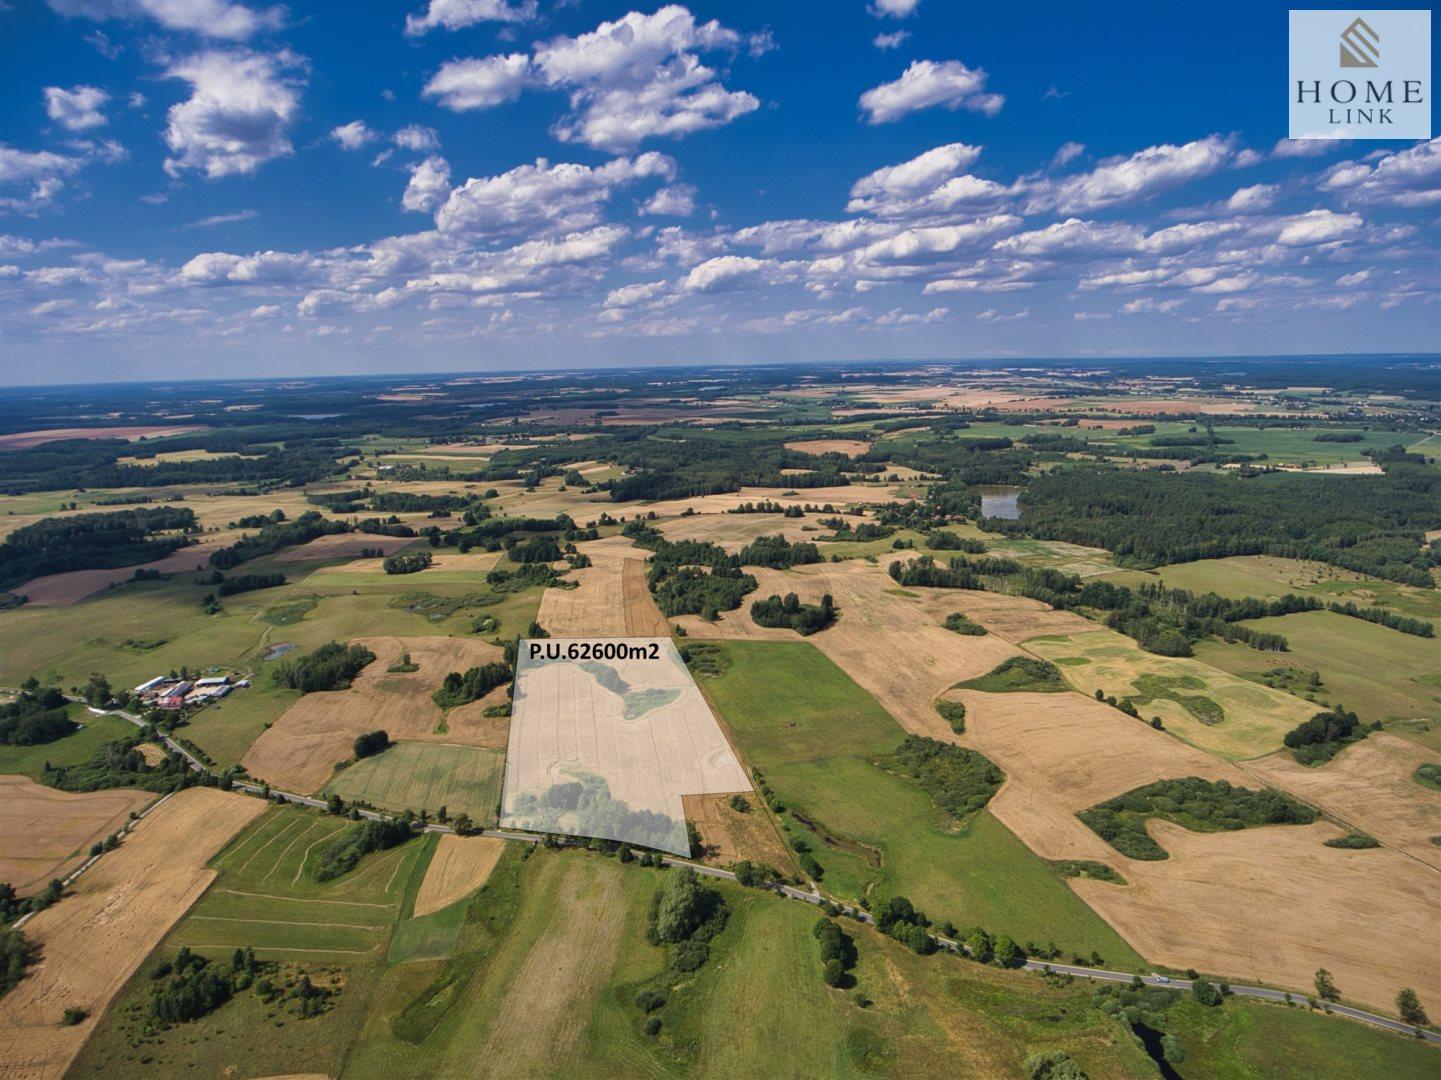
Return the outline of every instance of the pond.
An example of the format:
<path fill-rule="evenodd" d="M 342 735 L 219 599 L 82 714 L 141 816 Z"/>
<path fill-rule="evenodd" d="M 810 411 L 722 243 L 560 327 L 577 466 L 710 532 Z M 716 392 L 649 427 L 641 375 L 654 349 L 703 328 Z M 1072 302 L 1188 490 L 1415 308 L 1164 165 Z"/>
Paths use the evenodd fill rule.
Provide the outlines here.
<path fill-rule="evenodd" d="M 981 507 L 983 516 L 1017 521 L 1021 515 L 1019 504 L 1019 499 L 1022 489 L 1012 485 L 981 485 L 977 489 L 981 496 Z"/>

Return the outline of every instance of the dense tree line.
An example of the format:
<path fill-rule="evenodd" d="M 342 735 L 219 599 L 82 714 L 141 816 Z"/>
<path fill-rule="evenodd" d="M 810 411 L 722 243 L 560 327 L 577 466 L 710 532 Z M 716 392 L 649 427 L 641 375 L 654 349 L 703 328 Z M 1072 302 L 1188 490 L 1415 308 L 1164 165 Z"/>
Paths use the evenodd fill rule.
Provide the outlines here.
<path fill-rule="evenodd" d="M 629 474 L 600 484 L 615 501 L 675 499 L 739 491 L 744 486 L 800 489 L 846 485 L 850 481 L 841 470 L 849 463 L 842 455 L 814 456 L 785 448 L 774 432 L 741 430 L 655 429 L 638 428 L 615 434 L 607 444 L 594 449 L 595 457 L 629 468 Z M 792 474 L 782 470 L 805 470 Z"/>
<path fill-rule="evenodd" d="M 210 566 L 226 571 L 245 561 L 274 553 L 288 547 L 300 545 L 326 535 L 344 534 L 351 531 L 351 525 L 345 522 L 325 519 L 318 511 L 308 511 L 292 521 L 268 524 L 253 535 L 245 535 L 233 544 L 212 552 L 209 558 Z"/>
<path fill-rule="evenodd" d="M 768 567 L 774 569 L 786 569 L 796 565 L 812 564 L 822 560 L 819 550 L 815 544 L 806 542 L 788 542 L 783 535 L 758 537 L 739 551 L 737 558 L 739 565 Z"/>
<path fill-rule="evenodd" d="M 274 573 L 258 573 L 246 574 L 225 578 L 219 582 L 216 591 L 221 598 L 256 590 L 281 586 L 288 582 L 284 573 Z"/>
<path fill-rule="evenodd" d="M 0 998 L 21 981 L 28 966 L 38 959 L 39 949 L 20 931 L 7 926 L 0 927 Z M 7 884 L 0 885 L 0 889 L 14 890 Z"/>
<path fill-rule="evenodd" d="M 1334 477 L 1274 474 L 1246 480 L 1212 473 L 1164 474 L 1096 467 L 1082 467 L 1036 476 L 1023 498 L 1023 520 L 1003 527 L 1043 538 L 1107 548 L 1124 564 L 1147 567 L 1168 563 L 1254 554 L 1311 559 L 1421 588 L 1435 587 L 1428 570 L 1437 562 L 1437 552 L 1423 547 L 1423 532 L 1441 527 L 1441 472 L 1404 461 L 1387 465 L 1384 476 Z"/>
<path fill-rule="evenodd" d="M 40 576 L 76 570 L 123 567 L 156 560 L 193 541 L 186 535 L 156 535 L 162 532 L 179 532 L 183 534 L 199 531 L 193 511 L 187 507 L 163 506 L 45 518 L 12 531 L 0 544 L 0 588 L 7 588 Z"/>
<path fill-rule="evenodd" d="M 272 674 L 272 681 L 277 686 L 298 690 L 302 693 L 346 689 L 361 670 L 375 659 L 375 654 L 361 644 L 342 645 L 337 642 L 329 642 L 320 646 L 310 653 L 285 660 Z"/>
<path fill-rule="evenodd" d="M 0 745 L 32 746 L 52 742 L 80 729 L 67 713 L 68 700 L 58 688 L 29 685 L 23 689 L 14 701 L 0 705 Z"/>
<path fill-rule="evenodd" d="M 138 734 L 128 739 L 113 741 L 97 749 L 86 761 L 69 765 L 44 764 L 41 779 L 44 784 L 61 790 L 82 793 L 117 787 L 131 787 L 154 792 L 168 792 L 206 782 L 208 777 L 191 771 L 181 759 L 169 753 L 156 765 L 149 764 L 137 747 L 145 738 Z"/>
<path fill-rule="evenodd" d="M 85 488 L 163 487 L 172 485 L 229 483 L 299 487 L 328 478 L 338 470 L 339 446 L 332 441 L 317 440 L 309 444 L 278 448 L 272 445 L 251 445 L 245 440 L 175 438 L 140 444 L 109 438 L 62 440 L 0 454 L 0 495 Z M 120 457 L 153 457 L 162 451 L 214 448 L 213 453 L 230 451 L 247 456 L 210 457 L 185 460 L 156 460 L 148 464 L 118 463 Z M 207 441 L 211 446 L 195 445 Z"/>

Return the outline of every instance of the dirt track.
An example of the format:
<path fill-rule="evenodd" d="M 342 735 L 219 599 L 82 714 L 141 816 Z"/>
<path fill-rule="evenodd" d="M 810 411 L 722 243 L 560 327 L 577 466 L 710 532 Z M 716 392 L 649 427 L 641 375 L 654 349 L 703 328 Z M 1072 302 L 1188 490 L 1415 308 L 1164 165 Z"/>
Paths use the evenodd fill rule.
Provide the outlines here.
<path fill-rule="evenodd" d="M 267 809 L 264 801 L 199 786 L 180 792 L 138 824 L 126 840 L 79 879 L 72 895 L 32 918 L 24 932 L 42 948 L 43 959 L 18 986 L 0 1000 L 0 1075 L 10 1080 L 62 1077 L 116 994 L 149 953 L 201 895 L 217 874 L 205 864 L 240 829 Z M 90 1016 L 78 1026 L 61 1026 L 61 1014 L 66 1007 L 84 1008 Z"/>

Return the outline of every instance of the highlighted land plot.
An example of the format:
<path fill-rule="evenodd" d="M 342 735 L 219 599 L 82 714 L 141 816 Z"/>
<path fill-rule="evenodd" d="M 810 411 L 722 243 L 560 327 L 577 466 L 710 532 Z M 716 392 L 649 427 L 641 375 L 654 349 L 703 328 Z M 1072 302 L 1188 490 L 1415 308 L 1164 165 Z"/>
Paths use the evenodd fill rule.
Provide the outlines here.
<path fill-rule="evenodd" d="M 609 839 L 689 856 L 682 796 L 752 791 L 748 778 L 670 638 L 530 639 L 520 642 L 500 822 L 506 827 Z"/>

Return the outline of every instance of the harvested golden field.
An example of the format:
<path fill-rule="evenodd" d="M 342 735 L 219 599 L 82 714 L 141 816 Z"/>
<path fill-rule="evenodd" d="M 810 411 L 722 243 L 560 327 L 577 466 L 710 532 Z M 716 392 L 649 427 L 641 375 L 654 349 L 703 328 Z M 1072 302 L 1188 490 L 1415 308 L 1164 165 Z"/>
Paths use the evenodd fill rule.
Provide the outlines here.
<path fill-rule="evenodd" d="M 1172 857 L 1159 863 L 1112 859 L 1131 884 L 1121 887 L 1089 879 L 1070 879 L 1071 886 L 1142 954 L 1158 964 L 1222 973 L 1236 981 L 1264 981 L 1308 988 L 1318 967 L 1328 968 L 1345 998 L 1390 1013 L 1399 988 L 1414 987 L 1424 1003 L 1441 1000 L 1441 969 L 1435 962 L 1435 950 L 1422 944 L 1441 941 L 1441 909 L 1436 871 L 1389 849 L 1349 850 L 1326 847 L 1323 842 L 1343 832 L 1329 823 L 1252 828 L 1235 832 L 1197 833 L 1165 821 L 1151 821 L 1149 830 Z"/>
<path fill-rule="evenodd" d="M 812 517 L 792 518 L 777 514 L 757 514 L 707 513 L 676 518 L 657 523 L 657 527 L 670 541 L 695 540 L 717 543 L 733 554 L 760 536 L 782 535 L 790 542 L 814 541 L 817 536 L 827 534 L 831 531 L 817 525 Z"/>
<path fill-rule="evenodd" d="M 561 637 L 669 637 L 671 626 L 658 609 L 646 584 L 645 560 L 650 553 L 633 545 L 630 540 L 617 536 L 578 544 L 577 548 L 591 558 L 592 566 L 571 571 L 568 576 L 579 583 L 579 587 L 571 590 L 550 588 L 543 592 L 537 620 L 550 634 Z"/>
<path fill-rule="evenodd" d="M 1411 776 L 1419 765 L 1437 760 L 1437 754 L 1411 741 L 1380 731 L 1341 752 L 1335 759 L 1319 768 L 1297 764 L 1286 751 L 1245 763 L 1244 770 L 1327 812 L 1354 829 L 1441 870 L 1441 849 L 1430 838 L 1441 834 L 1441 793 L 1415 782 Z"/>
<path fill-rule="evenodd" d="M 1058 665 L 1069 683 L 1085 695 L 1100 689 L 1119 698 L 1130 698 L 1145 717 L 1160 715 L 1168 730 L 1203 749 L 1231 760 L 1259 757 L 1278 748 L 1285 733 L 1314 714 L 1316 706 L 1297 697 L 1239 677 L 1192 658 L 1168 658 L 1144 652 L 1131 638 L 1103 628 L 1064 637 L 1037 637 L 1027 642 L 1027 650 Z"/>
<path fill-rule="evenodd" d="M 351 757 L 355 736 L 372 730 L 385 730 L 392 739 L 491 745 L 494 725 L 471 706 L 453 711 L 446 719 L 446 730 L 438 731 L 443 712 L 430 698 L 447 674 L 501 659 L 501 649 L 480 640 L 434 636 L 410 638 L 389 637 L 356 639 L 378 657 L 361 672 L 349 690 L 311 693 L 300 698 L 250 746 L 241 762 L 251 774 L 283 789 L 308 794 L 322 788 L 338 763 Z M 419 670 L 409 673 L 389 673 L 386 668 L 398 662 L 405 651 Z"/>
<path fill-rule="evenodd" d="M 818 563 L 782 571 L 749 567 L 760 586 L 734 611 L 724 613 L 715 624 L 691 615 L 675 620 L 696 638 L 745 638 L 763 640 L 800 640 L 792 630 L 758 628 L 748 616 L 752 601 L 794 591 L 804 603 L 818 603 L 822 595 L 830 592 L 841 614 L 835 625 L 807 639 L 845 670 L 860 685 L 869 692 L 910 732 L 933 735 L 948 730 L 933 709 L 933 700 L 958 681 L 982 675 L 1020 650 L 998 636 L 968 637 L 944 630 L 934 609 L 950 602 L 952 590 L 900 589 L 882 569 L 861 559 L 836 563 Z"/>
<path fill-rule="evenodd" d="M 147 765 L 154 767 L 165 760 L 165 750 L 157 744 L 152 742 L 147 742 L 138 745 L 136 749 L 144 759 Z"/>
<path fill-rule="evenodd" d="M 432 550 L 432 565 L 410 579 L 420 583 L 429 580 L 434 581 L 441 573 L 473 575 L 479 583 L 484 574 L 495 567 L 500 558 L 500 552 L 471 551 L 463 554 L 454 549 Z M 326 574 L 355 574 L 360 573 L 383 574 L 383 558 L 357 558 L 325 570 Z M 385 538 L 398 541 L 406 538 Z"/>
<path fill-rule="evenodd" d="M 800 872 L 794 856 L 782 840 L 772 820 L 760 806 L 758 796 L 751 791 L 742 794 L 752 806 L 748 811 L 740 812 L 730 805 L 731 794 L 685 795 L 682 800 L 686 819 L 694 823 L 706 850 L 706 860 L 720 866 L 727 866 L 744 859 L 769 864 L 787 875 Z"/>
<path fill-rule="evenodd" d="M 791 441 L 783 444 L 787 449 L 818 456 L 827 453 L 839 453 L 852 457 L 870 450 L 870 442 L 865 440 L 837 438 L 812 439 Z"/>
<path fill-rule="evenodd" d="M 117 438 L 133 441 L 142 438 L 153 438 L 205 430 L 201 425 L 176 426 L 152 426 L 123 426 L 45 429 L 0 435 L 0 450 L 25 449 L 55 441 L 77 439 L 104 439 Z"/>
<path fill-rule="evenodd" d="M 80 570 L 40 577 L 12 590 L 29 597 L 29 607 L 69 606 L 113 584 L 118 584 L 130 580 L 137 570 L 157 571 L 163 574 L 184 573 L 207 568 L 210 553 L 216 546 L 233 542 L 232 538 L 223 536 L 206 536 L 194 545 L 184 547 L 160 559 L 138 566 L 104 569 Z"/>
<path fill-rule="evenodd" d="M 896 485 L 886 484 L 872 485 L 855 484 L 812 488 L 743 487 L 739 492 L 644 503 L 610 504 L 613 514 L 617 505 L 632 511 L 642 509 L 647 513 L 653 512 L 662 517 L 678 516 L 688 509 L 694 509 L 697 514 L 717 514 L 748 502 L 772 501 L 786 506 L 823 505 L 829 503 L 838 508 L 859 504 L 877 504 L 895 501 L 898 497 Z"/>
<path fill-rule="evenodd" d="M 382 536 L 363 533 L 346 533 L 319 537 L 302 545 L 285 549 L 274 556 L 274 561 L 287 564 L 312 562 L 342 558 L 355 558 L 365 549 L 380 548 L 388 555 L 416 542 L 416 538 Z"/>
<path fill-rule="evenodd" d="M 1091 698 L 1077 693 L 987 693 L 962 689 L 945 696 L 966 703 L 966 735 L 952 740 L 979 750 L 1003 769 L 1008 779 L 987 807 L 1035 852 L 1047 859 L 1093 859 L 1118 866 L 1124 858 L 1076 817 L 1074 813 L 1157 779 L 1194 776 L 1252 786 L 1259 786 L 1238 769 Z"/>
<path fill-rule="evenodd" d="M 446 907 L 477 889 L 486 882 L 504 850 L 507 842 L 496 838 L 480 836 L 441 835 L 414 901 L 413 916 L 422 916 Z"/>
<path fill-rule="evenodd" d="M 1017 644 L 1042 635 L 1070 635 L 1098 629 L 1098 624 L 1072 612 L 1053 609 L 1042 602 L 1028 598 L 977 590 L 916 589 L 922 596 L 923 607 L 939 623 L 951 612 L 960 611 L 1003 640 Z"/>
<path fill-rule="evenodd" d="M 1341 834 L 1331 823 L 1255 828 L 1233 833 L 1196 833 L 1155 818 L 1147 826 L 1171 857 L 1154 863 L 1124 857 L 1074 816 L 1075 812 L 1157 779 L 1196 776 L 1258 789 L 1268 782 L 1252 775 L 1254 764 L 1231 766 L 1100 703 L 1076 694 L 988 694 L 962 690 L 950 696 L 967 703 L 966 734 L 957 741 L 981 751 L 1004 770 L 1008 778 L 987 808 L 1036 853 L 1047 859 L 1094 859 L 1115 868 L 1129 883 L 1124 886 L 1086 879 L 1068 879 L 1072 887 L 1142 954 L 1159 963 L 1307 987 L 1319 965 L 1332 970 L 1346 995 L 1386 1009 L 1401 985 L 1441 987 L 1441 978 L 1413 955 L 1415 940 L 1434 940 L 1441 931 L 1440 880 L 1432 870 L 1394 851 L 1325 848 L 1323 840 Z"/>
<path fill-rule="evenodd" d="M 24 929 L 41 948 L 43 959 L 17 987 L 0 999 L 0 1076 L 44 1078 L 63 1076 L 110 1002 L 140 964 L 217 876 L 206 864 L 240 829 L 267 810 L 263 800 L 196 786 L 176 794 L 139 823 L 119 848 L 103 857 L 77 881 L 73 895 L 36 915 Z M 66 1008 L 84 1008 L 89 1017 L 78 1025 L 62 1026 L 61 1015 Z"/>
<path fill-rule="evenodd" d="M 87 859 L 89 846 L 121 828 L 132 811 L 138 811 L 155 798 L 153 794 L 132 789 L 114 789 L 82 794 L 68 793 L 44 786 L 24 776 L 0 776 L 0 881 L 12 884 L 21 895 L 30 895 L 42 889 L 52 879 L 62 879 Z"/>

